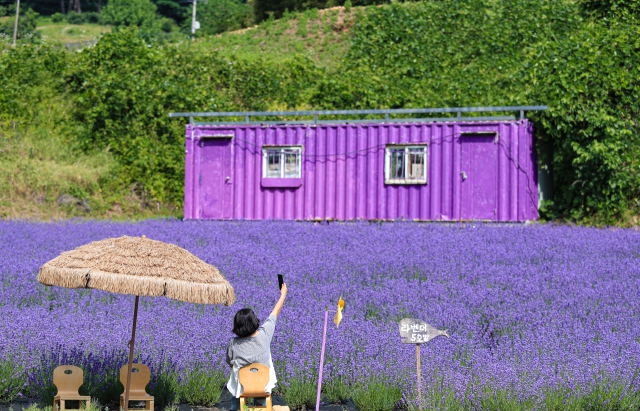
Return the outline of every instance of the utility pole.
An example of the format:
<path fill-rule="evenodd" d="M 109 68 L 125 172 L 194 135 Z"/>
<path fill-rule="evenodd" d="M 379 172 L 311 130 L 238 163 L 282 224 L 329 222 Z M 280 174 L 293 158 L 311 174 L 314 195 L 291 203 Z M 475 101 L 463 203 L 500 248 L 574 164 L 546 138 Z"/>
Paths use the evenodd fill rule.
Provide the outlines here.
<path fill-rule="evenodd" d="M 200 29 L 200 24 L 196 19 L 196 2 L 200 1 L 204 1 L 206 5 L 207 1 L 208 0 L 189 0 L 185 1 L 181 1 L 181 3 L 192 3 L 192 25 L 191 29 L 192 37 L 192 41 L 195 41 L 195 34 L 196 30 Z"/>
<path fill-rule="evenodd" d="M 193 7 L 192 14 L 192 41 L 195 41 L 196 21 L 196 5 L 197 1 L 194 0 L 192 3 Z"/>
<path fill-rule="evenodd" d="M 12 47 L 15 47 L 16 45 L 17 36 L 18 28 L 19 10 L 20 4 L 20 0 L 17 0 L 16 13 L 14 28 L 13 42 Z"/>

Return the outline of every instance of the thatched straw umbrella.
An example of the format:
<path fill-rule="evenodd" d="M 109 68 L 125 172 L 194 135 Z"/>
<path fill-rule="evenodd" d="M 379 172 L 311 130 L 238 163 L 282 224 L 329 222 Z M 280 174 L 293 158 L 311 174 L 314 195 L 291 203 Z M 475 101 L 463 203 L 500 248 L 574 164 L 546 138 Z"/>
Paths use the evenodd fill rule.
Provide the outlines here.
<path fill-rule="evenodd" d="M 54 285 L 69 288 L 89 288 L 136 296 L 133 320 L 132 335 L 129 345 L 129 355 L 127 381 L 125 393 L 125 411 L 129 410 L 128 405 L 138 306 L 140 296 L 156 297 L 161 296 L 192 303 L 205 304 L 222 304 L 229 306 L 236 300 L 233 288 L 230 284 L 215 267 L 204 262 L 181 247 L 141 237 L 125 237 L 111 238 L 91 243 L 64 253 L 41 266 L 37 279 L 41 283 L 49 286 Z"/>

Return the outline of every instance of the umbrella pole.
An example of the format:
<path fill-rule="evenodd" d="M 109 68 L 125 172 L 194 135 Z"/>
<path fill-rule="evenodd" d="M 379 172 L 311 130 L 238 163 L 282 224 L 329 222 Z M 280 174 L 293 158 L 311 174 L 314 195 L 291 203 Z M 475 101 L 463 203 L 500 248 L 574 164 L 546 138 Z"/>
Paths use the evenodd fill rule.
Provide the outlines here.
<path fill-rule="evenodd" d="M 132 362 L 134 350 L 135 339 L 137 316 L 138 310 L 139 296 L 136 296 L 135 303 L 132 332 L 132 336 L 129 345 L 130 350 L 129 354 L 127 374 L 124 403 L 124 411 L 128 411 L 129 396 L 130 390 L 131 380 L 132 366 Z"/>

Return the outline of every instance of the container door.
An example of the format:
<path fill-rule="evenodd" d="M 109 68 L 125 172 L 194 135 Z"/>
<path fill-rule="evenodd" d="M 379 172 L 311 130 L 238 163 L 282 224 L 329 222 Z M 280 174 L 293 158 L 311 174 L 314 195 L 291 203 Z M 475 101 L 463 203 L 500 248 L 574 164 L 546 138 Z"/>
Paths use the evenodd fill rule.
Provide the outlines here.
<path fill-rule="evenodd" d="M 200 187 L 200 198 L 201 210 L 200 217 L 206 219 L 230 219 L 232 216 L 232 188 L 233 176 L 231 175 L 232 169 L 232 138 L 211 138 L 201 140 L 201 164 Z"/>
<path fill-rule="evenodd" d="M 497 220 L 497 162 L 498 146 L 495 142 L 495 135 L 482 135 L 480 136 L 464 136 L 460 138 L 462 148 L 461 157 L 461 170 L 459 178 L 461 178 L 461 218 L 477 220 Z"/>

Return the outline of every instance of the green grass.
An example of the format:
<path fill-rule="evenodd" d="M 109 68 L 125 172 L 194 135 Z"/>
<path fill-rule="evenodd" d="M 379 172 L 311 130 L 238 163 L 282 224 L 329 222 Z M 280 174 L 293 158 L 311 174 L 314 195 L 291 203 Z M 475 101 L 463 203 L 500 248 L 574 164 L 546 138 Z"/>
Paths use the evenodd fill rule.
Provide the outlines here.
<path fill-rule="evenodd" d="M 42 36 L 43 41 L 51 43 L 60 44 L 69 43 L 92 40 L 97 38 L 106 33 L 110 32 L 111 28 L 103 25 L 93 24 L 89 24 L 75 25 L 64 22 L 58 23 L 53 23 L 49 17 L 38 18 L 38 25 L 36 29 Z"/>
<path fill-rule="evenodd" d="M 68 218 L 77 216 L 91 218 L 133 219 L 181 215 L 181 211 L 165 204 L 150 203 L 140 196 L 135 187 L 114 186 L 110 177 L 118 166 L 108 150 L 86 154 L 81 153 L 72 146 L 74 128 L 69 127 L 71 107 L 64 95 L 51 95 L 49 90 L 33 90 L 43 98 L 34 107 L 35 118 L 25 123 L 0 120 L 0 176 L 0 219 L 34 218 L 47 220 Z M 57 200 L 63 193 L 88 201 L 91 210 L 87 212 L 74 206 L 58 206 Z"/>
<path fill-rule="evenodd" d="M 352 8 L 351 12 L 347 14 L 342 6 L 330 9 L 320 10 L 311 10 L 304 13 L 292 14 L 275 21 L 264 21 L 259 25 L 234 32 L 230 32 L 204 38 L 199 41 L 202 46 L 212 48 L 219 51 L 224 56 L 252 61 L 260 59 L 270 61 L 279 61 L 302 53 L 307 56 L 320 66 L 330 70 L 336 68 L 349 48 L 350 30 L 353 26 L 355 21 L 366 13 L 365 8 L 360 7 Z"/>

